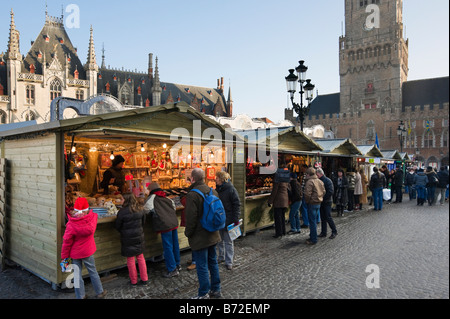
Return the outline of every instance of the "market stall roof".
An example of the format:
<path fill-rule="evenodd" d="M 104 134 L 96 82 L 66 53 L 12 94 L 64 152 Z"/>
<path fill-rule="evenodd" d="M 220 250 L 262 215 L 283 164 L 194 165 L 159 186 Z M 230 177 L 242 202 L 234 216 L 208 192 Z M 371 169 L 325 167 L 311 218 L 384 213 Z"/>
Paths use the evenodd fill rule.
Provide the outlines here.
<path fill-rule="evenodd" d="M 383 157 L 384 159 L 397 160 L 401 160 L 403 159 L 399 152 L 396 150 L 382 150 Z"/>
<path fill-rule="evenodd" d="M 197 111 L 184 102 L 163 105 L 155 107 L 142 108 L 96 115 L 87 116 L 16 128 L 0 133 L 0 139 L 6 139 L 19 138 L 26 135 L 44 134 L 51 131 L 61 130 L 69 134 L 73 134 L 77 136 L 88 136 L 92 138 L 111 138 L 132 137 L 136 139 L 143 138 L 156 137 L 170 139 L 171 136 L 189 136 L 207 141 L 218 140 L 218 136 L 208 135 L 206 129 L 211 128 L 219 129 L 213 132 L 222 132 L 220 139 L 224 139 L 225 127 L 201 113 Z M 231 130 L 226 130 L 237 139 L 241 139 L 238 135 L 234 134 Z"/>
<path fill-rule="evenodd" d="M 292 153 L 301 152 L 314 152 L 321 151 L 322 147 L 312 139 L 305 134 L 297 127 L 291 126 L 287 127 L 280 127 L 262 128 L 251 130 L 235 130 L 234 132 L 247 142 L 250 146 L 252 144 L 256 146 L 260 143 L 264 143 L 271 148 L 276 147 L 281 151 L 287 151 Z"/>
<path fill-rule="evenodd" d="M 361 151 L 362 155 L 366 157 L 381 158 L 383 157 L 383 154 L 375 144 L 373 145 L 357 145 L 358 149 Z"/>
<path fill-rule="evenodd" d="M 356 155 L 362 155 L 361 151 L 358 148 L 350 139 L 318 139 L 314 140 L 322 147 L 323 151 L 319 152 L 322 154 L 329 154 L 349 156 Z"/>
<path fill-rule="evenodd" d="M 402 160 L 407 161 L 411 161 L 411 159 L 407 153 L 405 152 L 401 152 L 399 153 L 402 158 Z"/>

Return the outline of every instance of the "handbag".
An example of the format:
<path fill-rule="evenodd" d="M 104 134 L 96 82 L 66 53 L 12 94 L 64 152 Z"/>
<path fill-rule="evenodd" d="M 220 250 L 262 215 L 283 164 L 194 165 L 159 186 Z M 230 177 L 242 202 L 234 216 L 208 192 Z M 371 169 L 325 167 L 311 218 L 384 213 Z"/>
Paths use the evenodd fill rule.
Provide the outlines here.
<path fill-rule="evenodd" d="M 384 189 L 383 190 L 383 200 L 387 201 L 391 199 L 391 190 L 386 188 Z"/>

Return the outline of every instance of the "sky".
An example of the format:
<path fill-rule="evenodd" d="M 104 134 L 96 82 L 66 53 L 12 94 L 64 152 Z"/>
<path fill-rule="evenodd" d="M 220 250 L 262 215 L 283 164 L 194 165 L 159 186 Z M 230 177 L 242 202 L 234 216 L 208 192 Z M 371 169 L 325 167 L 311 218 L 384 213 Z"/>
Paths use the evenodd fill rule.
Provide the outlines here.
<path fill-rule="evenodd" d="M 16 27 L 20 33 L 20 51 L 25 56 L 44 25 L 46 2 L 49 16 L 60 17 L 64 9 L 66 30 L 74 46 L 78 48 L 78 53 L 82 63 L 86 62 L 91 24 L 94 31 L 94 40 L 98 64 L 101 64 L 102 48 L 104 44 L 106 66 L 146 72 L 148 68 L 148 53 L 158 57 L 160 80 L 165 82 L 213 88 L 217 88 L 217 79 L 224 77 L 226 98 L 231 87 L 234 114 L 246 114 L 252 117 L 266 117 L 275 122 L 283 120 L 285 107 L 291 107 L 286 90 L 285 77 L 289 74 L 288 69 L 295 68 L 302 59 L 309 68 L 307 75 L 312 81 L 320 95 L 339 92 L 339 72 L 338 45 L 344 19 L 344 0 L 309 1 L 305 0 L 157 0 L 102 1 L 70 0 L 1 0 L 0 23 L 0 51 L 6 51 L 9 34 L 10 10 L 14 10 Z M 409 44 L 409 80 L 449 76 L 449 0 L 405 0 L 403 4 L 403 19 Z M 79 26 L 70 25 L 75 13 L 72 3 L 79 9 Z"/>

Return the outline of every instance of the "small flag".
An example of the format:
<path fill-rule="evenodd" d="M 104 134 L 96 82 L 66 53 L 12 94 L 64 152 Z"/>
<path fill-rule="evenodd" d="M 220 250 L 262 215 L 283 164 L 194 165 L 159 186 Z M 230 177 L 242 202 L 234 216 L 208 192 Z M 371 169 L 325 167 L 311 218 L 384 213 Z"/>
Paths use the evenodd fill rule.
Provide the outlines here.
<path fill-rule="evenodd" d="M 430 130 L 430 122 L 431 121 L 427 120 L 425 126 L 426 131 L 429 132 Z"/>
<path fill-rule="evenodd" d="M 375 143 L 378 148 L 379 149 L 380 149 L 378 135 L 376 132 L 376 138 Z"/>
<path fill-rule="evenodd" d="M 410 119 L 409 118 L 408 125 L 408 135 L 411 135 L 412 130 L 411 123 Z"/>

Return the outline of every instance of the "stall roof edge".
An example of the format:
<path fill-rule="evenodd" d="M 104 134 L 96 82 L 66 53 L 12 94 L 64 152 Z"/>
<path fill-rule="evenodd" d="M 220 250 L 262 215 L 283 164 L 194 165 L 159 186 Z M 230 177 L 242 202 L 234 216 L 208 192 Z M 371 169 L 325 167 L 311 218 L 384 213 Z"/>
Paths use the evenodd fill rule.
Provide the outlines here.
<path fill-rule="evenodd" d="M 2 131 L 0 129 L 0 139 L 1 139 L 13 136 L 17 136 L 44 131 L 51 131 L 61 129 L 66 131 L 83 124 L 92 123 L 99 121 L 103 121 L 112 120 L 129 116 L 139 115 L 158 112 L 169 111 L 175 111 L 186 114 L 189 114 L 205 122 L 214 127 L 218 128 L 222 131 L 228 131 L 238 139 L 242 140 L 240 136 L 229 130 L 226 130 L 225 126 L 211 119 L 194 109 L 185 102 L 184 101 L 173 104 L 168 104 L 147 108 L 141 108 L 108 113 L 85 116 L 69 119 L 61 120 L 40 124 L 35 124 L 31 123 L 23 127 L 16 127 Z"/>

